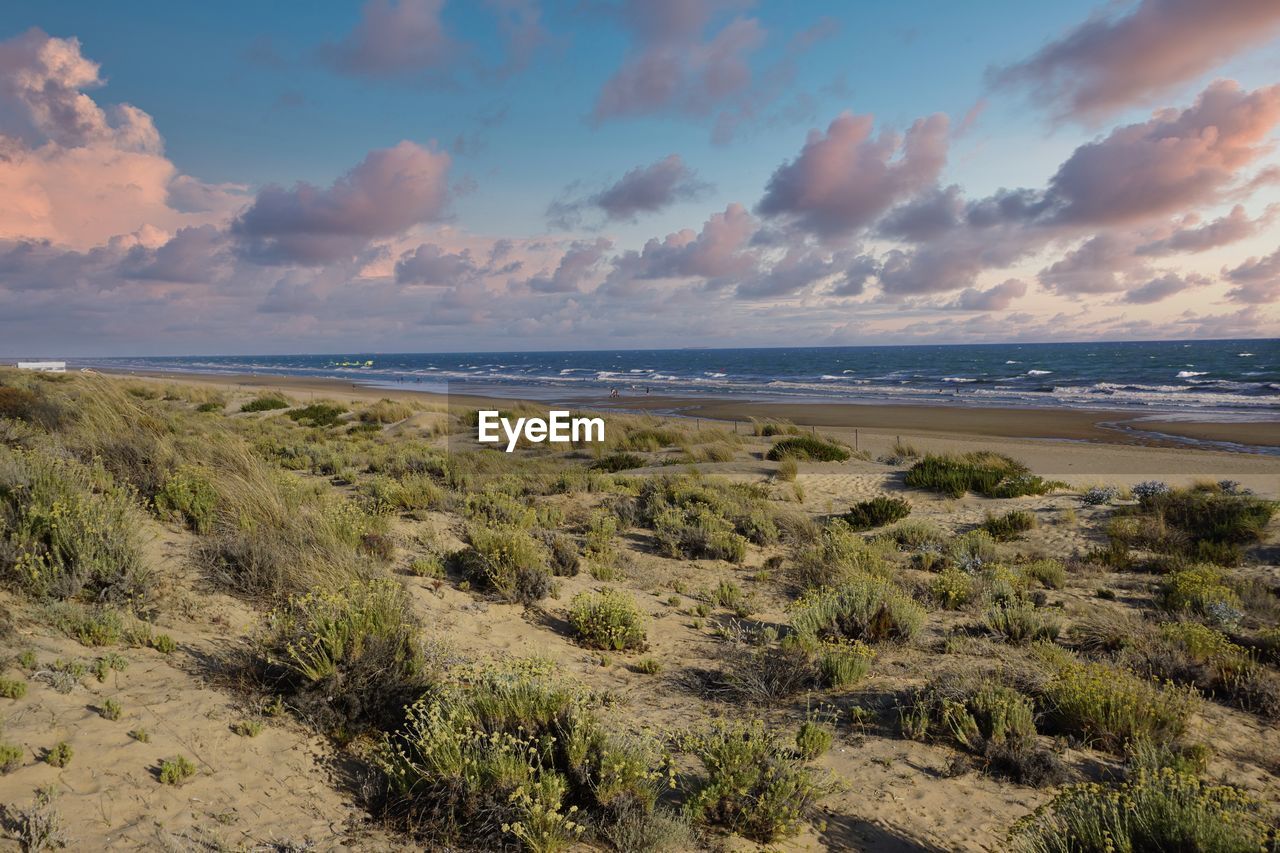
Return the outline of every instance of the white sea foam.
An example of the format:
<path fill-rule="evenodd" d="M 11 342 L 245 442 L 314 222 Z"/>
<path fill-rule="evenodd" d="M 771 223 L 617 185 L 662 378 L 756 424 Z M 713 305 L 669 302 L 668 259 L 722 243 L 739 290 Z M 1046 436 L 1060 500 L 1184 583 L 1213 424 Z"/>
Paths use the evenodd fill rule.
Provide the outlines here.
<path fill-rule="evenodd" d="M 1176 378 L 1186 379 L 1198 376 L 1206 375 L 1207 371 L 1203 371 L 1199 372 L 1195 371 L 1184 370 L 1177 373 Z"/>
<path fill-rule="evenodd" d="M 1053 371 L 1035 369 L 1027 370 L 1027 375 L 1032 376 L 1050 375 Z"/>

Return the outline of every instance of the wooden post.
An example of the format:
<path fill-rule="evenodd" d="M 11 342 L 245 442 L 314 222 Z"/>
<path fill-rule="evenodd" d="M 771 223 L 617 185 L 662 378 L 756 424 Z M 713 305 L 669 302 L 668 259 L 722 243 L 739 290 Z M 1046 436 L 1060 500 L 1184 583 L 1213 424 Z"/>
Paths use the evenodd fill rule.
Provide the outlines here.
<path fill-rule="evenodd" d="M 855 451 L 859 451 L 859 432 L 857 428 L 855 428 Z"/>

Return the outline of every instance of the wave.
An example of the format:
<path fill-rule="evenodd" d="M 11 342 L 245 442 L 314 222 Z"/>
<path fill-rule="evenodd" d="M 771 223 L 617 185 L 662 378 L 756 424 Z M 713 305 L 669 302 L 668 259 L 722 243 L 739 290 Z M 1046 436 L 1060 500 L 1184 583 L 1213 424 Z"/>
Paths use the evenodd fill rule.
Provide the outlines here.
<path fill-rule="evenodd" d="M 1185 379 L 1206 375 L 1208 371 L 1198 371 L 1183 370 L 1185 371 L 1180 371 L 1176 374 L 1176 378 Z"/>
<path fill-rule="evenodd" d="M 1030 369 L 1032 370 L 1028 370 L 1026 375 L 1034 376 L 1050 375 L 1053 371 L 1034 369 Z"/>

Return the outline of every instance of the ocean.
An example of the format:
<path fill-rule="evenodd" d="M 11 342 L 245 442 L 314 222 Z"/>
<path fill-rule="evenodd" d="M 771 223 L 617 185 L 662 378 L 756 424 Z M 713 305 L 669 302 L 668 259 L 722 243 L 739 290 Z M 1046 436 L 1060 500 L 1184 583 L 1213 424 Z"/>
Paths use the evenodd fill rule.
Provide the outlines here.
<path fill-rule="evenodd" d="M 213 356 L 80 359 L 70 364 L 111 369 L 213 373 L 254 373 L 336 378 L 376 386 L 541 398 L 595 397 L 616 387 L 625 396 L 641 393 L 736 399 L 1087 408 L 1225 415 L 1233 419 L 1280 420 L 1280 340 L 1235 340 L 1227 341 L 709 349 L 455 353 L 352 353 L 319 355 Z"/>

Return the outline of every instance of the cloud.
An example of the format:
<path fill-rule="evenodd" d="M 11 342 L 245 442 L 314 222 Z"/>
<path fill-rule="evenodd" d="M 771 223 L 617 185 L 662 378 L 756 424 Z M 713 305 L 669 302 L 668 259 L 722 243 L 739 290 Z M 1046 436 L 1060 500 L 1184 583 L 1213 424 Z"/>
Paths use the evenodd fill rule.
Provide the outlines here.
<path fill-rule="evenodd" d="M 352 256 L 377 238 L 391 237 L 415 225 L 442 219 L 451 197 L 446 174 L 450 165 L 450 155 L 403 140 L 394 147 L 372 151 L 362 162 L 326 189 L 301 182 L 288 189 L 273 185 L 261 189 L 252 205 L 234 220 L 231 229 L 246 255 L 264 263 L 319 264 Z"/>
<path fill-rule="evenodd" d="M 772 175 L 756 211 L 766 217 L 784 217 L 817 234 L 830 238 L 848 235 L 868 225 L 893 204 L 934 182 L 946 161 L 948 119 L 940 113 L 915 122 L 904 135 L 883 131 L 875 139 L 871 135 L 874 119 L 869 115 L 855 115 L 845 112 L 831 122 L 826 132 L 811 131 L 799 157 L 779 167 Z"/>
<path fill-rule="evenodd" d="M 1198 225 L 1198 217 L 1190 217 L 1186 225 L 1179 228 L 1167 237 L 1138 246 L 1135 251 L 1143 255 L 1163 255 L 1179 253 L 1198 253 L 1232 243 L 1253 235 L 1257 230 L 1260 223 L 1271 219 L 1271 211 L 1261 221 L 1250 220 L 1242 205 L 1236 205 L 1228 214 L 1203 225 Z"/>
<path fill-rule="evenodd" d="M 1245 93 L 1235 81 L 1219 80 L 1208 86 L 1191 107 L 1181 111 L 1169 109 L 1159 111 L 1147 122 L 1119 127 L 1100 140 L 1078 147 L 1051 178 L 1045 205 L 1057 222 L 1110 225 L 1193 208 L 1219 200 L 1228 191 L 1238 189 L 1237 179 L 1241 171 L 1272 149 L 1266 138 L 1280 121 L 1280 84 Z"/>
<path fill-rule="evenodd" d="M 1143 0 L 1121 15 L 1101 11 L 1025 60 L 990 72 L 989 78 L 995 86 L 1029 88 L 1038 103 L 1054 104 L 1060 115 L 1092 120 L 1131 105 L 1142 103 L 1208 71 L 1238 53 L 1265 42 L 1280 30 L 1280 5 L 1270 0 Z M 1109 11 L 1120 7 L 1109 4 Z"/>
<path fill-rule="evenodd" d="M 1235 302 L 1256 303 L 1268 303 L 1280 300 L 1280 248 L 1271 254 L 1262 258 L 1252 257 L 1234 268 L 1224 271 L 1225 277 L 1237 286 L 1228 292 L 1227 297 Z"/>
<path fill-rule="evenodd" d="M 965 289 L 949 307 L 967 311 L 1002 311 L 1008 309 L 1014 300 L 1026 296 L 1027 284 L 1023 281 L 1016 279 L 1010 279 L 986 290 L 971 288 Z"/>
<path fill-rule="evenodd" d="M 748 57 L 764 43 L 765 32 L 757 19 L 736 17 L 707 34 L 714 18 L 723 11 L 731 11 L 746 5 L 738 0 L 625 0 L 620 9 L 620 21 L 632 36 L 633 48 L 621 65 L 602 86 L 591 114 L 595 122 L 669 112 L 695 116 L 707 116 L 716 106 L 747 89 L 752 78 Z"/>
<path fill-rule="evenodd" d="M 953 229 L 961 223 L 965 210 L 961 189 L 956 184 L 944 188 L 934 187 L 926 190 L 905 203 L 891 210 L 877 225 L 877 231 L 883 236 L 893 237 L 916 242 L 922 242 L 939 236 Z"/>
<path fill-rule="evenodd" d="M 592 241 L 577 241 L 571 244 L 562 256 L 554 271 L 547 275 L 539 275 L 528 280 L 528 285 L 531 290 L 541 293 L 568 293 L 580 290 L 581 286 L 596 269 L 612 246 L 612 241 L 605 238 L 598 238 Z"/>
<path fill-rule="evenodd" d="M 548 217 L 554 225 L 566 229 L 576 227 L 586 209 L 595 209 L 602 213 L 606 221 L 634 222 L 639 214 L 656 213 L 678 202 L 699 198 L 711 187 L 707 184 L 698 180 L 694 172 L 686 166 L 679 154 L 672 154 L 649 165 L 636 167 L 626 172 L 619 180 L 607 187 L 584 198 L 572 198 L 572 185 L 566 192 L 566 197 L 554 201 L 548 208 Z"/>
<path fill-rule="evenodd" d="M 54 38 L 34 29 L 0 44 L 0 199 L 0 237 L 34 239 L 84 249 L 149 226 L 166 231 L 221 220 L 245 201 L 244 188 L 229 184 L 209 185 L 181 173 L 163 154 L 163 142 L 149 114 L 126 103 L 104 109 L 81 90 L 102 84 L 98 65 L 81 55 L 79 40 Z"/>
<path fill-rule="evenodd" d="M 1193 274 L 1185 276 L 1170 272 L 1153 279 L 1142 285 L 1127 292 L 1124 297 L 1125 302 L 1137 304 L 1148 304 L 1155 303 L 1194 287 L 1210 284 L 1207 278 Z"/>
<path fill-rule="evenodd" d="M 446 32 L 441 17 L 445 0 L 368 0 L 362 8 L 360 22 L 341 40 L 323 45 L 319 50 L 320 59 L 336 71 L 351 75 L 383 78 L 416 75 L 444 70 L 459 54 L 462 48 Z"/>
<path fill-rule="evenodd" d="M 712 214 L 698 233 L 689 228 L 669 234 L 662 240 L 650 239 L 640 251 L 627 251 L 613 258 L 613 267 L 604 286 L 607 291 L 615 291 L 636 280 L 698 278 L 713 280 L 731 276 L 741 276 L 756 269 L 759 259 L 758 254 L 748 249 L 759 224 L 741 204 L 731 203 L 723 212 Z"/>
<path fill-rule="evenodd" d="M 1117 232 L 1105 231 L 1089 238 L 1040 272 L 1038 277 L 1041 284 L 1050 290 L 1066 296 L 1114 293 L 1125 289 L 1124 279 L 1147 270 L 1147 260 L 1136 255 L 1133 235 Z"/>
<path fill-rule="evenodd" d="M 433 286 L 447 286 L 474 279 L 481 273 L 481 267 L 476 264 L 469 250 L 465 249 L 457 252 L 450 252 L 435 243 L 422 243 L 413 252 L 404 254 L 395 264 L 394 272 L 396 281 L 405 284 L 417 284 Z"/>

